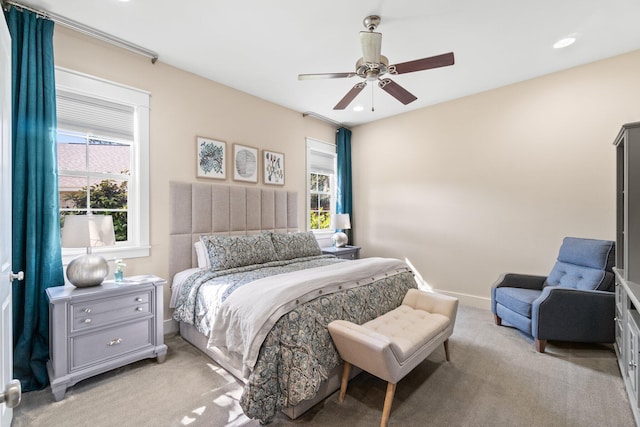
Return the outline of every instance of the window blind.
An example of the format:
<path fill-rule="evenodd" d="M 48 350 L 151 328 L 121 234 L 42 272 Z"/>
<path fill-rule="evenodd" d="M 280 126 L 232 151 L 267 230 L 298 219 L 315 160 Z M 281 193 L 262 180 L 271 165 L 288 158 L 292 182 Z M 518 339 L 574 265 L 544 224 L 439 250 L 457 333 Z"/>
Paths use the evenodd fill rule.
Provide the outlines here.
<path fill-rule="evenodd" d="M 320 173 L 329 175 L 336 173 L 336 149 L 335 145 L 312 140 L 307 140 L 308 156 L 309 156 L 308 163 L 310 172 Z"/>
<path fill-rule="evenodd" d="M 335 154 L 330 154 L 318 151 L 310 150 L 310 168 L 312 172 L 330 175 L 331 174 L 335 174 Z"/>
<path fill-rule="evenodd" d="M 73 131 L 90 134 L 94 136 L 112 137 L 130 140 L 134 140 L 134 107 L 68 92 L 58 91 L 56 95 L 58 128 Z"/>

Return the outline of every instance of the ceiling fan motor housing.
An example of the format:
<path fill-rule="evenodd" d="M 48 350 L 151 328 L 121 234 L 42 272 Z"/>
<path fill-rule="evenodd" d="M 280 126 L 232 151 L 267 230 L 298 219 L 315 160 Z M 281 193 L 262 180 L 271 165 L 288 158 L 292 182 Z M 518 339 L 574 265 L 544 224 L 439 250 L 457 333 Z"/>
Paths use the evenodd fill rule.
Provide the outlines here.
<path fill-rule="evenodd" d="M 356 63 L 356 75 L 369 81 L 375 81 L 381 76 L 388 72 L 388 59 L 385 55 L 380 55 L 380 63 L 373 63 L 365 62 L 363 58 L 360 58 Z"/>

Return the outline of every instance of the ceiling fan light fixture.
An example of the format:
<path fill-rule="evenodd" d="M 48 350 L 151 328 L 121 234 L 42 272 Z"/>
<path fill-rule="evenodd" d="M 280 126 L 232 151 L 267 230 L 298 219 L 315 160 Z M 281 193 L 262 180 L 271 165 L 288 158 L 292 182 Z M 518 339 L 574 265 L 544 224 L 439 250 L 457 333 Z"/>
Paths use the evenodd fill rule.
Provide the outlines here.
<path fill-rule="evenodd" d="M 360 104 L 356 104 L 358 105 L 354 106 L 353 111 L 355 112 L 359 112 L 364 110 L 364 107 Z"/>
<path fill-rule="evenodd" d="M 560 49 L 565 48 L 575 43 L 577 39 L 576 35 L 570 35 L 568 36 L 558 40 L 553 46 L 554 49 Z"/>

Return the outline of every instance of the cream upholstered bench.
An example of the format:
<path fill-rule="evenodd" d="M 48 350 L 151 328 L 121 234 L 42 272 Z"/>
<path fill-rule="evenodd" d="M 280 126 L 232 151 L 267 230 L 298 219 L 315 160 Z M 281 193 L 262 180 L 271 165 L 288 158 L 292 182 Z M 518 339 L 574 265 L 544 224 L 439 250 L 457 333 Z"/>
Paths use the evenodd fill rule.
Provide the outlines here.
<path fill-rule="evenodd" d="M 351 365 L 356 366 L 388 382 L 382 417 L 381 426 L 387 425 L 397 382 L 430 355 L 437 346 L 444 343 L 446 360 L 450 361 L 449 354 L 448 339 L 453 331 L 458 303 L 458 299 L 450 296 L 410 289 L 404 298 L 401 306 L 379 317 L 361 325 L 343 320 L 337 320 L 329 323 L 328 327 L 334 343 L 340 355 L 345 362 L 341 384 L 339 403 L 343 402 L 346 391 Z"/>

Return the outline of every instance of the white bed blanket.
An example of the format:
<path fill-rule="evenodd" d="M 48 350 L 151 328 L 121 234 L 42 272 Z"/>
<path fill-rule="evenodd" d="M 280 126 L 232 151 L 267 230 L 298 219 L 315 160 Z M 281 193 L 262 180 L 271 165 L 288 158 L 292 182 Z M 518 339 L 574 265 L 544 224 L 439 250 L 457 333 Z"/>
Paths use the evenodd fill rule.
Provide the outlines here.
<path fill-rule="evenodd" d="M 367 284 L 385 277 L 408 271 L 409 267 L 402 261 L 395 259 L 374 257 L 340 263 L 334 265 L 309 269 L 268 277 L 251 282 L 234 291 L 220 307 L 217 313 L 210 336 L 208 346 L 212 347 L 217 346 L 242 355 L 245 373 L 250 372 L 255 365 L 261 345 L 270 330 L 280 317 L 298 305 L 312 300 L 320 296 Z"/>

